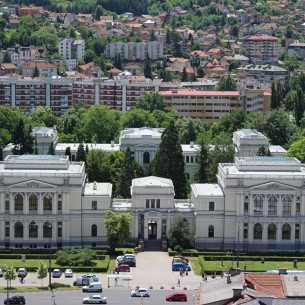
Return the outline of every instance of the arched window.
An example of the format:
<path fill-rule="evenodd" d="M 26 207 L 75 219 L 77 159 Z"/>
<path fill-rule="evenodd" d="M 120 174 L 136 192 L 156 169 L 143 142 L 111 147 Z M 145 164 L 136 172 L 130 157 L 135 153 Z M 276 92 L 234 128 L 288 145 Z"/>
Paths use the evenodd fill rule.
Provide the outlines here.
<path fill-rule="evenodd" d="M 285 240 L 290 240 L 291 238 L 291 226 L 289 224 L 285 223 L 282 227 L 282 239 Z"/>
<path fill-rule="evenodd" d="M 29 211 L 35 212 L 33 211 L 38 211 L 38 199 L 37 195 L 33 194 L 32 193 L 29 197 Z"/>
<path fill-rule="evenodd" d="M 268 213 L 271 214 L 276 214 L 277 212 L 277 200 L 276 196 L 272 195 L 268 198 Z"/>
<path fill-rule="evenodd" d="M 96 237 L 97 235 L 97 225 L 93 224 L 91 227 L 91 235 L 92 237 Z"/>
<path fill-rule="evenodd" d="M 262 225 L 258 223 L 257 222 L 254 226 L 253 233 L 253 239 L 262 239 Z"/>
<path fill-rule="evenodd" d="M 268 240 L 275 240 L 276 238 L 277 227 L 276 226 L 274 223 L 270 223 L 272 224 L 269 224 L 268 229 Z"/>
<path fill-rule="evenodd" d="M 36 221 L 32 221 L 31 223 L 30 221 L 29 228 L 29 238 L 37 238 L 38 236 L 38 225 L 34 222 Z"/>
<path fill-rule="evenodd" d="M 52 211 L 52 196 L 50 194 L 46 194 L 43 198 L 43 210 L 44 212 L 48 212 Z"/>
<path fill-rule="evenodd" d="M 208 228 L 208 237 L 213 238 L 214 236 L 214 226 L 212 225 L 211 224 Z"/>
<path fill-rule="evenodd" d="M 289 195 L 284 195 L 282 198 L 282 211 L 284 215 L 290 215 L 291 213 L 291 208 L 292 202 L 291 197 L 287 196 Z"/>
<path fill-rule="evenodd" d="M 150 153 L 146 151 L 145 153 L 144 151 L 143 158 L 143 163 L 145 164 L 149 164 L 150 162 Z"/>
<path fill-rule="evenodd" d="M 258 195 L 259 196 L 255 196 L 254 199 L 254 213 L 262 213 L 263 211 L 263 206 L 264 200 L 262 196 Z"/>
<path fill-rule="evenodd" d="M 14 199 L 15 207 L 15 211 L 23 211 L 23 196 L 21 194 L 17 194 Z"/>
<path fill-rule="evenodd" d="M 23 233 L 24 227 L 22 222 L 21 221 L 17 221 L 15 224 L 14 228 L 15 230 L 15 238 L 23 238 Z"/>
<path fill-rule="evenodd" d="M 52 223 L 48 221 L 46 221 L 43 225 L 43 238 L 52 238 Z"/>

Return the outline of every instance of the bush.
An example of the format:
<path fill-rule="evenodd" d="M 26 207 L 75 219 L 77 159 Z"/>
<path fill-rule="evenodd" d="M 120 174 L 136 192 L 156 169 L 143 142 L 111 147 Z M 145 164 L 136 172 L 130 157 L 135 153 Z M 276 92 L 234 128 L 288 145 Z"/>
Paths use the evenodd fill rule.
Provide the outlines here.
<path fill-rule="evenodd" d="M 96 252 L 91 249 L 84 249 L 66 248 L 66 249 L 58 251 L 56 254 L 56 264 L 60 265 L 61 266 L 94 266 L 97 264 L 92 260 L 96 260 L 97 256 Z"/>
<path fill-rule="evenodd" d="M 52 289 L 56 289 L 62 287 L 70 287 L 72 286 L 68 284 L 58 283 L 54 282 L 56 283 L 52 283 L 51 286 Z"/>

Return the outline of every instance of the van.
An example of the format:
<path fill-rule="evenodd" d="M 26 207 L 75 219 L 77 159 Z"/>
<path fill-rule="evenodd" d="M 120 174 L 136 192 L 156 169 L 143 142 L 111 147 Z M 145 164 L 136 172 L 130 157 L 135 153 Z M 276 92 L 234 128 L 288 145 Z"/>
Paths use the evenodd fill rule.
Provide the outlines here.
<path fill-rule="evenodd" d="M 100 282 L 96 282 L 94 283 L 93 283 L 87 286 L 82 287 L 82 291 L 85 292 L 102 292 L 102 284 Z"/>
<path fill-rule="evenodd" d="M 73 282 L 73 286 L 80 286 L 89 285 L 89 279 L 85 277 L 77 277 Z"/>

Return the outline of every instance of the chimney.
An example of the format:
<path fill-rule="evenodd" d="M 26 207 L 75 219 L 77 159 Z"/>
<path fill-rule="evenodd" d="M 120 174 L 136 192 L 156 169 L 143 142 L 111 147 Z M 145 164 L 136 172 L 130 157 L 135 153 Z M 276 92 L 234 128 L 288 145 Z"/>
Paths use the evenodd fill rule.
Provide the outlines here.
<path fill-rule="evenodd" d="M 190 141 L 190 147 L 193 148 L 194 148 L 194 141 Z"/>
<path fill-rule="evenodd" d="M 114 147 L 114 141 L 112 139 L 111 143 L 111 147 Z"/>
<path fill-rule="evenodd" d="M 232 288 L 233 292 L 233 299 L 235 299 L 241 297 L 243 290 L 243 288 Z"/>

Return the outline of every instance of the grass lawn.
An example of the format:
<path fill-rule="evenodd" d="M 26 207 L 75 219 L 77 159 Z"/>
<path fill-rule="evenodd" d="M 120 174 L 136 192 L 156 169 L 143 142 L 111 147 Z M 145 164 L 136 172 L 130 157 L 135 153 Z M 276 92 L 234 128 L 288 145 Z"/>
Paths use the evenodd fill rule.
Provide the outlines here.
<path fill-rule="evenodd" d="M 48 287 L 29 286 L 15 286 L 17 287 L 13 287 L 9 288 L 9 293 L 16 293 L 33 292 L 37 292 L 50 291 Z M 79 290 L 80 288 L 81 287 L 72 286 L 70 287 L 59 287 L 55 289 L 56 291 L 73 290 Z M 6 286 L 0 286 L 0 293 L 6 293 L 7 291 L 7 290 Z"/>

